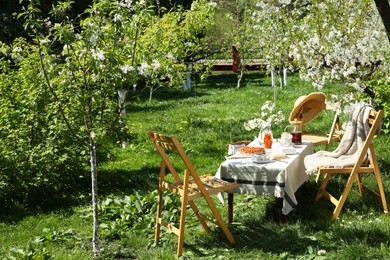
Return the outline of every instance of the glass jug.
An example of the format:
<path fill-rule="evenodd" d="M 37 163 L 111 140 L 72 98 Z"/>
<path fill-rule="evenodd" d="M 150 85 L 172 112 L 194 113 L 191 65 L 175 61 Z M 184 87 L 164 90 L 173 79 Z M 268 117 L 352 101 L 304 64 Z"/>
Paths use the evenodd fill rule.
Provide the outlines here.
<path fill-rule="evenodd" d="M 295 118 L 293 122 L 291 123 L 292 127 L 292 133 L 291 131 L 292 138 L 292 142 L 296 145 L 301 145 L 302 143 L 302 122 Z"/>
<path fill-rule="evenodd" d="M 264 144 L 264 148 L 269 149 L 271 149 L 272 145 L 272 133 L 269 131 L 265 133 L 264 136 L 264 140 L 263 138 Z"/>

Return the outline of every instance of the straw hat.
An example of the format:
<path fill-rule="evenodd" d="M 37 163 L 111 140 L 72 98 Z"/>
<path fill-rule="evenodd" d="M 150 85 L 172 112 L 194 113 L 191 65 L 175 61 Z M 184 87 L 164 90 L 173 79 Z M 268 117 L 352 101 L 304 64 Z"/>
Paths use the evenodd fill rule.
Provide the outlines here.
<path fill-rule="evenodd" d="M 294 104 L 294 107 L 290 114 L 289 120 L 291 124 L 295 119 L 302 121 L 303 125 L 312 120 L 323 110 L 326 109 L 325 98 L 326 100 L 326 95 L 321 92 L 313 92 L 311 94 L 299 97 Z"/>

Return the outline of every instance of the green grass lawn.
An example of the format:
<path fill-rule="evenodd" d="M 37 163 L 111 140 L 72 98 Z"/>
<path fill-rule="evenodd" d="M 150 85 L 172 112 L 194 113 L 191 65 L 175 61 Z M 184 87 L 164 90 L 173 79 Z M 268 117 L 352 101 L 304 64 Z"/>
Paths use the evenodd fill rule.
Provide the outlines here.
<path fill-rule="evenodd" d="M 241 88 L 236 88 L 237 75 L 213 75 L 203 82 L 195 80 L 190 91 L 160 89 L 154 93 L 152 102 L 148 102 L 149 93 L 140 90 L 130 93 L 128 100 L 127 122 L 128 134 L 128 147 L 122 151 L 118 139 L 106 146 L 110 151 L 110 156 L 100 159 L 99 170 L 99 190 L 101 201 L 101 219 L 102 259 L 175 259 L 177 237 L 163 230 L 160 243 L 155 244 L 153 240 L 155 201 L 160 159 L 146 135 L 147 130 L 154 130 L 165 134 L 177 136 L 200 174 L 215 173 L 227 154 L 226 144 L 240 140 L 252 140 L 257 131 L 245 131 L 243 125 L 248 120 L 260 116 L 260 108 L 266 100 L 273 100 L 273 90 L 270 85 L 270 78 L 265 74 L 254 73 L 245 75 Z M 221 231 L 214 225 L 211 234 L 206 234 L 197 223 L 194 215 L 189 210 L 183 258 L 238 259 L 390 259 L 390 224 L 389 215 L 382 214 L 380 202 L 368 196 L 362 199 L 355 185 L 338 220 L 331 222 L 329 218 L 333 207 L 325 200 L 312 204 L 318 184 L 312 179 L 296 192 L 299 205 L 296 211 L 289 214 L 284 225 L 279 220 L 279 202 L 275 197 L 247 195 L 235 195 L 235 221 L 230 228 L 237 242 L 234 247 L 230 246 Z M 90 190 L 86 188 L 53 200 L 50 205 L 37 205 L 8 210 L 0 213 L 0 254 L 2 259 L 92 259 L 92 225 L 89 202 Z M 277 90 L 277 110 L 282 110 L 286 117 L 285 125 L 273 127 L 274 136 L 278 136 L 288 124 L 287 119 L 295 100 L 300 96 L 316 91 L 309 83 L 303 82 L 296 76 L 290 76 L 288 86 Z M 389 135 L 383 134 L 374 139 L 387 199 L 390 193 L 390 164 Z M 307 130 L 318 131 L 329 129 L 333 118 L 332 113 L 324 112 L 311 123 Z M 321 90 L 328 95 L 335 94 L 341 96 L 349 92 L 347 88 L 338 85 Z M 333 191 L 339 191 L 344 178 L 340 177 L 330 184 Z M 222 215 L 226 219 L 228 207 L 215 200 Z M 177 199 L 171 196 L 165 203 L 169 207 L 177 206 Z M 177 211 L 164 212 L 173 221 L 177 220 Z M 367 177 L 365 182 L 374 184 L 373 178 Z"/>

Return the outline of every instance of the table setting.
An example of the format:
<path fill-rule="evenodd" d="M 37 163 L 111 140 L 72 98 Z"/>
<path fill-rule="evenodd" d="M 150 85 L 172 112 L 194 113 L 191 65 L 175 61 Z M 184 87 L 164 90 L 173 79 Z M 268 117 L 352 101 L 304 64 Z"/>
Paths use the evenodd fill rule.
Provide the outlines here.
<path fill-rule="evenodd" d="M 299 144 L 292 143 L 292 133 L 284 132 L 278 139 L 273 140 L 271 135 L 271 145 L 267 145 L 264 139 L 257 137 L 249 144 L 238 149 L 234 153 L 227 156 L 225 161 L 219 167 L 215 176 L 223 180 L 234 182 L 238 184 L 235 189 L 228 191 L 231 199 L 234 193 L 246 194 L 269 195 L 283 199 L 282 214 L 287 215 L 297 207 L 298 203 L 295 196 L 297 189 L 308 179 L 303 162 L 304 156 L 314 153 L 313 143 L 297 140 Z M 220 200 L 223 201 L 223 196 L 220 196 Z"/>

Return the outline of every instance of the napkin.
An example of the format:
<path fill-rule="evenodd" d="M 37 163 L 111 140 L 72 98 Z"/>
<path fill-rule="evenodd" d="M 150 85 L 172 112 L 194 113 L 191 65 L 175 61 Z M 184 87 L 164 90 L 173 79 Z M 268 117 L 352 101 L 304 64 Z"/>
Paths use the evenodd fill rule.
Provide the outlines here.
<path fill-rule="evenodd" d="M 272 154 L 271 152 L 269 156 L 271 160 L 286 159 L 289 157 L 284 153 L 278 152 L 273 152 Z"/>
<path fill-rule="evenodd" d="M 291 147 L 284 147 L 280 149 L 280 152 L 286 154 L 296 154 L 297 152 L 295 148 Z"/>

